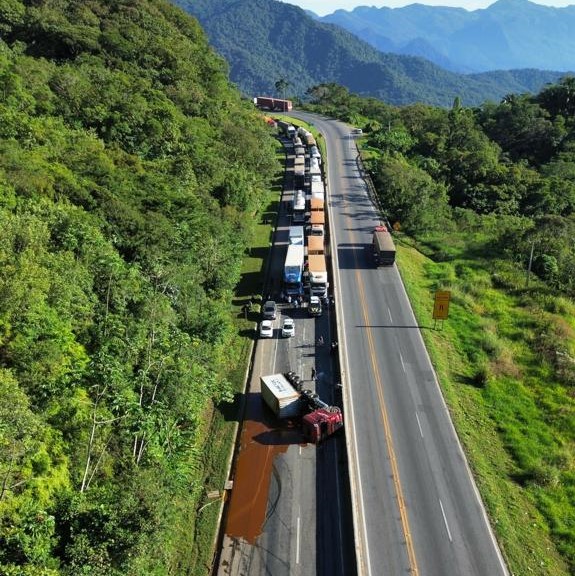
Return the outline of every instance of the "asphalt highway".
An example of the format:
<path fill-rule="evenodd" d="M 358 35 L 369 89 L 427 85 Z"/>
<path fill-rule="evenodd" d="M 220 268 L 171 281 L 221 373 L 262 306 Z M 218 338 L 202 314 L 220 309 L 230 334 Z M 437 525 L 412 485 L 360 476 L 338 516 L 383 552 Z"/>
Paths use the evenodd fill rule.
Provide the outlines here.
<path fill-rule="evenodd" d="M 358 556 L 358 573 L 367 576 L 397 576 L 404 574 L 427 576 L 496 576 L 508 574 L 452 423 L 419 331 L 432 329 L 431 325 L 418 327 L 396 266 L 375 268 L 370 255 L 371 233 L 380 220 L 360 171 L 355 143 L 348 127 L 343 123 L 297 112 L 294 116 L 313 122 L 326 139 L 328 151 L 329 209 L 334 260 L 340 351 L 344 375 L 343 382 L 346 401 L 346 430 Z"/>
<path fill-rule="evenodd" d="M 309 317 L 306 310 L 284 303 L 280 303 L 278 317 L 274 322 L 274 338 L 258 339 L 256 343 L 238 454 L 234 468 L 231 498 L 226 510 L 224 534 L 217 566 L 217 576 L 353 576 L 356 571 L 354 541 L 344 436 L 339 434 L 318 446 L 306 444 L 298 429 L 276 421 L 262 405 L 259 380 L 261 375 L 293 370 L 303 378 L 305 387 L 317 391 L 323 400 L 331 404 L 335 403 L 337 392 L 329 347 L 334 315 L 328 308 L 320 318 Z M 268 278 L 270 296 L 280 302 L 280 283 L 288 240 L 289 216 L 284 204 L 291 199 L 292 192 L 288 182 L 282 198 L 282 204 L 274 235 Z M 281 321 L 287 316 L 295 319 L 295 335 L 291 338 L 281 338 Z M 324 347 L 315 346 L 320 334 L 325 339 Z M 288 154 L 288 165 L 293 161 Z"/>

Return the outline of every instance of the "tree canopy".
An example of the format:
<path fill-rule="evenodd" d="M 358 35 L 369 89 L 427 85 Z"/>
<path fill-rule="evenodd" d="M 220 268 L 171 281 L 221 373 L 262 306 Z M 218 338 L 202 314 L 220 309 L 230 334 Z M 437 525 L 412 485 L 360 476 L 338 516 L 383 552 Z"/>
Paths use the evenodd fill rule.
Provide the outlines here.
<path fill-rule="evenodd" d="M 90 574 L 173 573 L 169 534 L 184 509 L 189 518 L 205 483 L 204 457 L 211 407 L 230 393 L 226 376 L 234 360 L 228 355 L 234 336 L 229 311 L 232 290 L 238 280 L 242 256 L 252 233 L 253 215 L 259 211 L 276 166 L 272 138 L 260 117 L 228 81 L 226 65 L 211 49 L 197 21 L 163 0 L 24 2 L 12 0 L 0 6 L 0 274 L 0 570 L 4 574 Z"/>

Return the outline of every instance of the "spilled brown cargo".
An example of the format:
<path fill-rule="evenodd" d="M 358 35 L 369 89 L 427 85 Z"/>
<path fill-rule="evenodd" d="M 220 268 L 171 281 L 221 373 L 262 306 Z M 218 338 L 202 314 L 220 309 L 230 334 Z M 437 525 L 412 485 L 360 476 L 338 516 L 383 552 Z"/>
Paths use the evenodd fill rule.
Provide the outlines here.
<path fill-rule="evenodd" d="M 226 534 L 231 537 L 241 538 L 252 546 L 262 531 L 265 520 L 270 482 L 274 458 L 288 449 L 289 445 L 303 442 L 298 428 L 284 427 L 277 429 L 278 423 L 263 405 L 259 394 L 249 394 L 247 400 L 246 419 L 243 424 L 240 445 L 235 470 L 233 487 L 227 517 Z"/>

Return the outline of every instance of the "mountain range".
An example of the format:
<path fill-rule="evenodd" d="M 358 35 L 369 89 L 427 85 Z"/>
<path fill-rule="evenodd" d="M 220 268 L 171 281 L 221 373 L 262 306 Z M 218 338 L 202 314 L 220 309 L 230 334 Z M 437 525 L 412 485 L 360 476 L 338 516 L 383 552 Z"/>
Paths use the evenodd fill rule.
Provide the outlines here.
<path fill-rule="evenodd" d="M 523 68 L 535 68 L 544 70 L 575 71 L 575 5 L 559 8 L 544 6 L 525 0 L 498 0 L 487 8 L 470 11 L 459 8 L 413 4 L 400 8 L 360 6 L 351 11 L 339 10 L 317 19 L 321 22 L 336 24 L 356 35 L 381 51 L 423 57 L 446 69 L 458 72 L 477 72 Z"/>
<path fill-rule="evenodd" d="M 274 0 L 174 0 L 175 4 L 196 17 L 207 34 L 211 44 L 228 63 L 231 79 L 247 97 L 259 94 L 282 96 L 275 91 L 275 83 L 282 78 L 288 83 L 287 94 L 291 97 L 304 97 L 309 88 L 324 83 L 336 83 L 344 86 L 356 95 L 375 97 L 396 106 L 417 102 L 450 107 L 458 96 L 464 105 L 477 105 L 487 100 L 498 101 L 509 93 L 538 92 L 546 83 L 555 82 L 563 76 L 562 71 L 516 70 L 467 75 L 451 72 L 421 57 L 383 53 L 339 26 L 316 20 L 300 8 Z"/>

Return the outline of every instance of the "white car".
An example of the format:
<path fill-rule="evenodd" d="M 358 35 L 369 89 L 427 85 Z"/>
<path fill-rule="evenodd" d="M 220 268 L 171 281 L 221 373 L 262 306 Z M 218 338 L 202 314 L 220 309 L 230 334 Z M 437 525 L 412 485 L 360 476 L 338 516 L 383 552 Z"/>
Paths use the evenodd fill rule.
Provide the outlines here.
<path fill-rule="evenodd" d="M 273 336 L 273 324 L 271 320 L 263 320 L 260 325 L 260 327 L 259 334 L 260 338 L 272 338 Z"/>
<path fill-rule="evenodd" d="M 282 337 L 290 337 L 294 336 L 295 332 L 295 324 L 293 319 L 291 318 L 285 318 L 283 322 L 282 331 Z"/>

